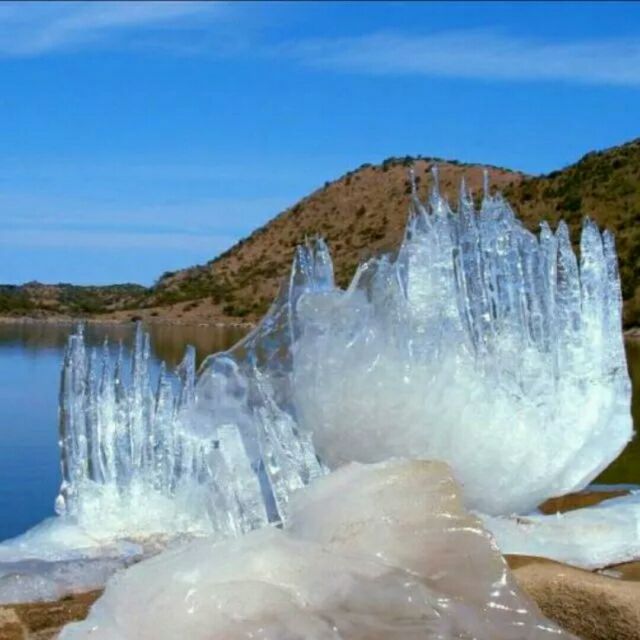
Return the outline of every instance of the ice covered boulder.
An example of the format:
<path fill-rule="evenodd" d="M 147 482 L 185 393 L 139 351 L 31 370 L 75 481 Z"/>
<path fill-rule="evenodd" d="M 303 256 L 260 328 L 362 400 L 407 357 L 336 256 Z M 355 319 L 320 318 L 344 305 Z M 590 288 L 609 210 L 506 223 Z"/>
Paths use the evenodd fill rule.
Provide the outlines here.
<path fill-rule="evenodd" d="M 229 542 L 215 544 L 206 538 L 139 564 L 113 578 L 85 621 L 70 625 L 61 633 L 61 640 L 157 640 L 183 638 L 193 640 L 257 638 L 264 640 L 389 640 L 476 638 L 480 640 L 512 640 L 572 637 L 541 616 L 535 604 L 518 589 L 504 561 L 479 521 L 465 511 L 446 464 L 395 460 L 376 465 L 350 465 L 315 482 L 312 487 L 296 493 L 290 507 L 289 523 L 284 530 L 268 527 Z"/>

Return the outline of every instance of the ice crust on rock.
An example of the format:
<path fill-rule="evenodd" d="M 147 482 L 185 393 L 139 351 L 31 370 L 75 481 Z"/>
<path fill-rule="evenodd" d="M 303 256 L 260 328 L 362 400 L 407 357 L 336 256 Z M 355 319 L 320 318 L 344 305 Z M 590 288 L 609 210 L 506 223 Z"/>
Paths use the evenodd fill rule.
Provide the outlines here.
<path fill-rule="evenodd" d="M 152 550 L 141 544 L 128 541 L 93 537 L 70 519 L 57 517 L 45 520 L 22 535 L 0 544 L 0 604 L 56 600 L 70 594 L 83 592 L 102 587 L 112 574 L 149 554 Z"/>
<path fill-rule="evenodd" d="M 290 507 L 289 522 L 284 531 L 269 527 L 248 534 L 237 540 L 214 544 L 211 539 L 202 539 L 143 562 L 112 579 L 85 621 L 65 627 L 60 639 L 159 640 L 184 637 L 191 640 L 257 638 L 264 640 L 301 640 L 448 639 L 472 637 L 481 640 L 572 638 L 542 616 L 533 602 L 517 588 L 507 566 L 478 520 L 465 512 L 446 464 L 395 460 L 376 465 L 350 465 L 297 492 Z M 146 612 L 140 612 L 139 603 L 145 602 Z"/>
<path fill-rule="evenodd" d="M 640 556 L 640 490 L 629 495 L 604 501 L 594 506 L 552 515 L 545 515 L 538 513 L 515 517 L 500 517 L 482 516 L 483 524 L 493 533 L 499 547 L 504 554 L 539 556 L 552 559 L 586 569 L 597 569 L 615 564 L 637 560 Z"/>

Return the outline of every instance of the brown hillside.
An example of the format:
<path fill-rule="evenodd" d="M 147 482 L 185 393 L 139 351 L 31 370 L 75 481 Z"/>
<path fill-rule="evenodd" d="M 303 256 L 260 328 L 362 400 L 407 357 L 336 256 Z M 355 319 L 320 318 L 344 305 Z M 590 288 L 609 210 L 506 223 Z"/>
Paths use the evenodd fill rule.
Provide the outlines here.
<path fill-rule="evenodd" d="M 366 165 L 320 188 L 208 264 L 165 275 L 157 284 L 148 302 L 160 314 L 158 307 L 169 305 L 183 320 L 215 317 L 254 320 L 262 315 L 272 300 L 283 277 L 288 273 L 295 246 L 309 236 L 320 234 L 327 240 L 332 252 L 338 282 L 343 286 L 349 281 L 358 263 L 372 254 L 396 249 L 402 237 L 408 213 L 410 194 L 408 167 L 413 164 L 421 197 L 426 196 L 430 183 L 430 171 L 436 161 L 425 159 L 412 160 L 407 158 L 389 160 L 378 166 Z M 465 176 L 472 192 L 480 193 L 484 166 L 438 161 L 441 190 L 455 199 L 460 179 Z M 499 189 L 517 186 L 524 174 L 487 166 L 493 186 Z M 150 312 L 142 309 L 143 316 Z"/>

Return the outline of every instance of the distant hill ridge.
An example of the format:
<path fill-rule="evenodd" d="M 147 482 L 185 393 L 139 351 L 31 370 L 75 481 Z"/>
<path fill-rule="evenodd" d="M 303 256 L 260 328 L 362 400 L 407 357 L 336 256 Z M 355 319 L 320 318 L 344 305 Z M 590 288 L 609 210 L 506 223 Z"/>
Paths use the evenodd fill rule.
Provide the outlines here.
<path fill-rule="evenodd" d="M 619 253 L 625 303 L 625 322 L 627 326 L 640 325 L 640 138 L 620 146 L 587 154 L 573 165 L 543 176 L 531 176 L 504 168 L 421 157 L 390 158 L 377 165 L 366 164 L 321 187 L 280 214 L 207 264 L 163 274 L 153 287 L 146 288 L 135 285 L 117 285 L 106 287 L 47 286 L 30 284 L 7 291 L 7 286 L 0 286 L 0 313 L 17 315 L 60 314 L 64 315 L 99 314 L 115 319 L 134 317 L 190 322 L 233 321 L 255 321 L 264 313 L 289 269 L 294 249 L 307 236 L 320 234 L 327 240 L 333 255 L 338 282 L 345 286 L 360 261 L 375 253 L 395 250 L 401 240 L 406 222 L 411 190 L 407 168 L 414 167 L 420 197 L 426 197 L 431 182 L 429 173 L 434 164 L 438 164 L 441 190 L 455 202 L 460 179 L 464 176 L 471 190 L 478 198 L 481 192 L 483 169 L 488 169 L 492 189 L 501 190 L 528 228 L 536 230 L 541 220 L 547 219 L 554 227 L 561 217 L 567 221 L 576 241 L 583 216 L 588 215 L 615 233 Z"/>

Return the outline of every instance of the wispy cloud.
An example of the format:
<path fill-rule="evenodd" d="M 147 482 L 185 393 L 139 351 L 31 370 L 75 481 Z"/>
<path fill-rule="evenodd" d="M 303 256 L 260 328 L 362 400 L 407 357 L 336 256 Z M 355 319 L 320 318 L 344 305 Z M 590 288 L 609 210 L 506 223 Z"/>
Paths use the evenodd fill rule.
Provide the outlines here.
<path fill-rule="evenodd" d="M 227 4 L 222 2 L 195 2 L 184 0 L 157 2 L 120 2 L 116 1 L 98 2 L 89 0 L 84 2 L 11 2 L 0 4 L 0 55 L 17 57 L 38 55 L 53 52 L 106 44 L 125 36 L 135 35 L 146 29 L 164 29 L 179 30 L 192 24 L 195 18 L 201 26 L 204 20 L 220 14 Z"/>
<path fill-rule="evenodd" d="M 267 197 L 214 197 L 145 204 L 105 203 L 96 198 L 81 200 L 70 198 L 59 199 L 48 196 L 38 196 L 0 193 L 0 209 L 4 211 L 3 228 L 0 232 L 0 241 L 4 240 L 8 232 L 50 231 L 57 228 L 75 231 L 130 233 L 134 235 L 163 235 L 180 234 L 193 236 L 222 235 L 237 239 L 251 231 L 290 204 L 290 198 L 281 196 Z"/>
<path fill-rule="evenodd" d="M 404 75 L 511 81 L 561 81 L 575 83 L 640 86 L 640 36 L 609 39 L 556 40 L 519 36 L 490 29 L 444 31 L 428 33 L 378 32 L 346 37 L 297 38 L 275 41 L 255 28 L 267 12 L 259 5 L 244 6 L 226 2 L 173 1 L 107 2 L 89 0 L 84 2 L 0 2 L 0 57 L 23 57 L 96 48 L 154 51 L 170 54 L 201 56 L 235 56 L 282 60 L 316 69 L 383 76 Z"/>
<path fill-rule="evenodd" d="M 514 36 L 486 30 L 463 30 L 434 33 L 429 35 L 411 35 L 394 32 L 383 32 L 353 37 L 330 39 L 310 39 L 287 43 L 275 48 L 274 53 L 286 56 L 310 67 L 373 75 L 417 75 L 437 77 L 518 81 L 561 81 L 581 83 L 640 86 L 640 38 L 607 40 L 601 39 L 554 42 Z"/>

